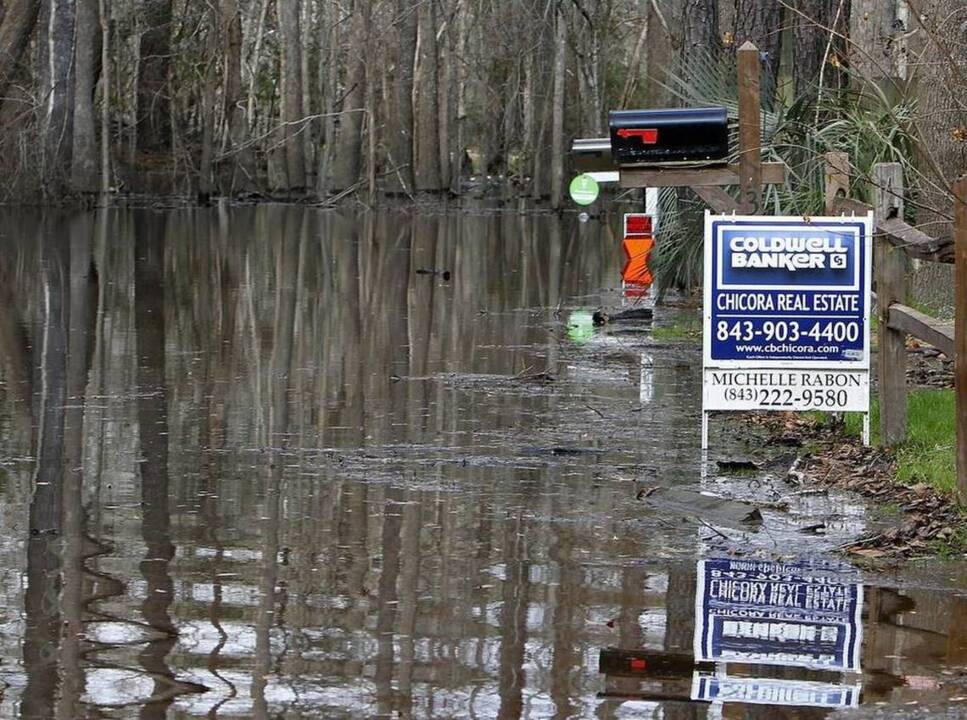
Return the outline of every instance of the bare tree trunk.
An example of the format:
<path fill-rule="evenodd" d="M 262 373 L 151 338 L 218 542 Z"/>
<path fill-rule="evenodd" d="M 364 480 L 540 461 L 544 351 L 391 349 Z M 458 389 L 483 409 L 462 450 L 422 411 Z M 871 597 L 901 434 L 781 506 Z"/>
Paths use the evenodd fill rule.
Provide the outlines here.
<path fill-rule="evenodd" d="M 722 48 L 719 33 L 718 9 L 717 0 L 685 0 L 682 24 L 682 47 L 681 52 L 683 60 L 682 66 L 687 80 L 689 64 L 688 59 L 700 56 L 703 51 L 715 55 Z"/>
<path fill-rule="evenodd" d="M 377 155 L 377 132 L 378 126 L 376 100 L 377 88 L 376 75 L 375 71 L 370 74 L 369 80 L 366 84 L 365 95 L 365 118 L 367 149 L 366 164 L 367 191 L 371 202 L 374 198 L 376 190 Z M 371 33 L 367 33 L 367 46 L 365 50 L 367 57 L 375 57 L 375 49 L 369 41 Z"/>
<path fill-rule="evenodd" d="M 891 52 L 891 44 L 896 16 L 896 2 L 885 0 L 853 0 L 850 18 L 850 67 L 858 79 L 876 82 L 891 76 L 893 63 Z"/>
<path fill-rule="evenodd" d="M 391 123 L 389 130 L 390 134 L 391 162 L 396 169 L 390 177 L 391 181 L 395 180 L 403 192 L 410 192 L 414 185 L 413 150 L 414 140 L 413 136 L 414 118 L 413 98 L 414 86 L 414 67 L 417 39 L 417 8 L 412 0 L 401 0 L 398 4 L 398 51 L 396 61 L 397 67 L 393 92 L 394 117 L 388 119 Z"/>
<path fill-rule="evenodd" d="M 629 61 L 626 79 L 618 104 L 618 108 L 627 108 L 637 89 L 642 72 L 642 67 L 647 67 L 648 55 L 646 45 L 646 41 L 649 30 L 650 5 L 648 0 L 641 0 L 640 30 Z"/>
<path fill-rule="evenodd" d="M 51 0 L 47 55 L 51 86 L 50 93 L 45 103 L 44 129 L 45 153 L 45 174 L 49 189 L 58 192 L 69 171 L 73 132 L 73 94 L 74 6 L 70 0 Z"/>
<path fill-rule="evenodd" d="M 75 192 L 94 193 L 98 191 L 98 163 L 94 105 L 95 79 L 95 52 L 98 29 L 98 0 L 77 0 L 76 11 L 75 79 L 73 141 L 71 184 Z"/>
<path fill-rule="evenodd" d="M 242 43 L 242 23 L 237 0 L 222 0 L 220 6 L 222 17 L 222 36 L 225 48 L 225 83 L 224 92 L 225 112 L 228 123 L 233 167 L 232 190 L 239 189 L 245 192 L 252 192 L 257 186 L 257 173 L 253 151 L 249 143 L 249 131 L 243 100 L 241 65 Z"/>
<path fill-rule="evenodd" d="M 215 58 L 211 58 L 207 63 L 202 81 L 202 140 L 201 155 L 199 163 L 198 198 L 200 202 L 207 203 L 213 194 L 214 180 L 213 172 L 214 142 L 216 79 L 217 70 Z"/>
<path fill-rule="evenodd" d="M 453 21 L 456 35 L 454 46 L 455 80 L 455 108 L 452 149 L 452 166 L 450 184 L 450 189 L 453 194 L 460 194 L 466 148 L 465 131 L 467 112 L 467 36 L 469 32 L 470 13 L 464 2 L 458 2 Z"/>
<path fill-rule="evenodd" d="M 110 61 L 111 44 L 110 39 L 110 13 L 109 0 L 99 0 L 100 25 L 102 38 L 101 49 L 101 72 L 102 94 L 100 150 L 100 188 L 102 195 L 106 196 L 110 192 L 111 182 L 110 143 L 110 101 L 112 76 Z"/>
<path fill-rule="evenodd" d="M 251 61 L 251 75 L 248 92 L 247 114 L 250 131 L 255 129 L 255 105 L 256 87 L 259 74 L 259 68 L 264 34 L 268 11 L 271 0 L 261 0 L 255 37 L 255 43 Z"/>
<path fill-rule="evenodd" d="M 850 0 L 796 0 L 795 6 L 798 13 L 791 13 L 794 25 L 794 51 L 795 61 L 792 68 L 796 98 L 815 97 L 819 88 L 834 88 L 839 86 L 841 72 L 829 62 L 835 57 L 838 62 L 845 58 L 844 42 L 836 33 L 847 35 L 849 27 Z"/>
<path fill-rule="evenodd" d="M 172 15 L 171 0 L 142 0 L 141 14 L 145 28 L 140 41 L 137 93 L 137 119 L 138 149 L 144 151 L 162 151 L 170 149 L 172 141 L 170 98 L 168 79 L 170 63 L 170 39 Z"/>
<path fill-rule="evenodd" d="M 564 94 L 566 63 L 567 25 L 563 10 L 559 8 L 555 16 L 556 30 L 555 34 L 554 57 L 551 144 L 551 206 L 557 210 L 562 205 L 564 145 L 563 133 L 564 127 Z"/>
<path fill-rule="evenodd" d="M 0 22 L 0 105 L 6 93 L 13 77 L 26 49 L 40 10 L 40 0 L 11 0 Z"/>
<path fill-rule="evenodd" d="M 365 94 L 366 73 L 364 51 L 366 41 L 368 24 L 366 3 L 361 0 L 355 0 L 348 41 L 349 55 L 347 60 L 349 71 L 347 76 L 345 96 L 340 110 L 338 144 L 335 150 L 331 186 L 332 190 L 345 190 L 356 184 L 359 180 L 363 113 L 362 112 Z"/>
<path fill-rule="evenodd" d="M 417 14 L 417 42 L 415 56 L 413 97 L 414 119 L 414 173 L 416 190 L 431 191 L 440 189 L 439 137 L 438 118 L 438 75 L 436 39 L 435 4 L 434 0 L 427 0 L 419 3 Z"/>
<path fill-rule="evenodd" d="M 336 135 L 336 97 L 338 73 L 338 54 L 337 29 L 340 25 L 341 17 L 340 7 L 335 2 L 324 5 L 321 25 L 325 33 L 326 71 L 324 76 L 320 70 L 320 77 L 325 77 L 323 130 L 322 137 L 322 148 L 318 155 L 317 182 L 317 192 L 320 197 L 324 197 L 328 194 L 333 178 L 333 163 L 335 155 Z"/>
<path fill-rule="evenodd" d="M 537 103 L 542 110 L 535 136 L 532 181 L 532 195 L 538 199 L 546 197 L 550 194 L 549 190 L 551 171 L 547 163 L 548 144 L 546 140 L 552 122 L 553 112 L 553 102 L 546 102 Z M 554 85 L 550 74 L 539 73 Z M 544 99 L 548 98 L 545 92 Z"/>
<path fill-rule="evenodd" d="M 774 97 L 781 57 L 781 45 L 783 24 L 784 4 L 775 0 L 737 0 L 736 5 L 734 32 L 734 47 L 738 47 L 747 40 L 751 40 L 765 58 L 762 86 L 763 97 L 770 100 Z"/>
<path fill-rule="evenodd" d="M 445 18 L 445 31 L 439 38 L 438 89 L 438 146 L 440 169 L 440 189 L 450 188 L 451 162 L 451 118 L 453 113 L 452 92 L 453 81 L 452 77 L 453 55 L 453 46 L 452 42 L 453 32 L 451 23 Z"/>
<path fill-rule="evenodd" d="M 301 0 L 287 0 L 277 3 L 277 11 L 282 40 L 282 65 L 281 69 L 282 95 L 281 103 L 287 179 L 286 188 L 290 191 L 300 191 L 306 188 L 304 145 L 300 134 L 304 126 L 302 120 L 302 59 L 300 22 L 301 8 Z"/>
<path fill-rule="evenodd" d="M 582 107 L 584 120 L 583 124 L 589 134 L 594 137 L 600 137 L 603 133 L 603 117 L 604 113 L 602 91 L 601 68 L 601 49 L 600 26 L 607 23 L 606 7 L 602 8 L 603 3 L 599 3 L 592 13 L 583 9 L 577 16 L 577 33 L 583 42 L 583 50 L 577 59 L 581 90 L 584 100 Z"/>
<path fill-rule="evenodd" d="M 310 60 L 314 53 L 312 45 L 315 36 L 312 31 L 313 4 L 311 0 L 302 3 L 302 11 L 300 17 L 300 70 L 302 90 L 301 105 L 301 116 L 306 119 L 313 114 L 312 91 L 312 69 L 310 65 Z M 299 139 L 302 145 L 305 171 L 305 186 L 307 190 L 312 184 L 312 170 L 314 166 L 314 157 L 315 143 L 313 139 L 314 122 L 307 120 L 300 125 Z"/>

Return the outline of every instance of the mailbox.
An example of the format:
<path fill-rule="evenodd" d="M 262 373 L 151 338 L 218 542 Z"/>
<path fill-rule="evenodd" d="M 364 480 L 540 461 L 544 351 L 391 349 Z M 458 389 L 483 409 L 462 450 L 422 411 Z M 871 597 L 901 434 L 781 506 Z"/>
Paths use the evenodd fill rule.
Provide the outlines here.
<path fill-rule="evenodd" d="M 616 171 L 617 169 L 612 159 L 610 137 L 598 138 L 575 139 L 572 144 L 571 152 L 574 170 L 579 173 Z"/>
<path fill-rule="evenodd" d="M 727 110 L 722 107 L 692 108 L 612 111 L 609 117 L 612 157 L 619 167 L 671 163 L 724 162 L 729 154 Z"/>

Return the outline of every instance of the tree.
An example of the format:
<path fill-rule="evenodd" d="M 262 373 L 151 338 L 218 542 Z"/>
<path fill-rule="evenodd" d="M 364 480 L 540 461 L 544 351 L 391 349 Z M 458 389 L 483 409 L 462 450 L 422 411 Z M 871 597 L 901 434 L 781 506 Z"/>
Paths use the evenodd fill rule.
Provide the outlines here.
<path fill-rule="evenodd" d="M 17 68 L 28 44 L 38 16 L 41 4 L 39 0 L 10 0 L 0 21 L 0 104 L 6 95 Z"/>
<path fill-rule="evenodd" d="M 74 30 L 74 3 L 70 0 L 51 0 L 49 5 L 50 17 L 46 51 L 46 59 L 50 74 L 50 90 L 44 106 L 44 131 L 46 143 L 45 164 L 45 175 L 50 189 L 56 191 L 69 171 L 73 132 L 73 120 L 74 74 L 73 70 Z"/>
<path fill-rule="evenodd" d="M 143 151 L 163 151 L 171 148 L 170 96 L 168 86 L 168 76 L 170 67 L 172 8 L 171 0 L 143 0 L 141 14 L 145 28 L 141 36 L 137 86 L 137 126 L 138 148 Z"/>
<path fill-rule="evenodd" d="M 563 10 L 560 6 L 555 14 L 554 70 L 553 75 L 551 169 L 551 206 L 556 209 L 561 207 L 563 186 L 563 166 L 564 142 L 563 138 L 564 122 L 564 91 L 566 64 L 567 25 Z"/>
<path fill-rule="evenodd" d="M 77 0 L 76 11 L 76 35 L 74 52 L 75 78 L 73 139 L 71 185 L 74 191 L 92 193 L 97 191 L 99 183 L 94 103 L 96 38 L 98 33 L 98 0 Z"/>
<path fill-rule="evenodd" d="M 233 166 L 235 170 L 232 180 L 232 187 L 248 192 L 257 188 L 257 173 L 254 156 L 249 141 L 248 122 L 243 101 L 243 95 L 241 62 L 243 38 L 241 16 L 237 0 L 221 0 L 220 5 L 222 26 L 220 35 L 224 49 L 225 66 L 224 111 L 227 119 Z"/>
<path fill-rule="evenodd" d="M 777 0 L 736 0 L 736 6 L 734 24 L 734 42 L 733 47 L 737 48 L 747 41 L 752 41 L 758 48 L 764 59 L 764 72 L 761 80 L 763 97 L 769 99 L 774 97 L 781 59 L 783 18 L 785 5 Z"/>
<path fill-rule="evenodd" d="M 397 49 L 395 74 L 392 92 L 393 113 L 387 118 L 390 135 L 389 152 L 390 184 L 399 183 L 401 191 L 408 192 L 413 188 L 413 118 L 414 66 L 417 42 L 417 9 L 413 0 L 401 0 L 398 4 L 398 18 L 395 24 L 397 31 Z"/>
<path fill-rule="evenodd" d="M 416 190 L 433 191 L 441 188 L 441 179 L 439 151 L 439 142 L 437 36 L 435 3 L 431 0 L 425 0 L 417 5 L 417 37 L 414 68 L 413 95 L 414 121 L 414 173 Z"/>
<path fill-rule="evenodd" d="M 715 57 L 721 49 L 721 39 L 719 33 L 719 21 L 717 0 L 684 0 L 682 22 L 681 67 L 686 83 L 690 76 L 690 63 L 700 58 L 705 54 Z"/>
<path fill-rule="evenodd" d="M 367 80 L 365 51 L 368 25 L 368 7 L 363 0 L 356 0 L 353 7 L 348 40 L 347 66 L 348 70 L 344 95 L 338 118 L 338 136 L 333 142 L 337 144 L 334 149 L 335 153 L 329 186 L 334 190 L 344 190 L 355 185 L 359 179 L 362 127 L 362 108 L 365 95 L 365 84 Z"/>
<path fill-rule="evenodd" d="M 282 132 L 285 147 L 286 187 L 289 191 L 303 190 L 307 187 L 306 178 L 304 146 L 301 134 L 306 121 L 302 120 L 303 82 L 300 18 L 301 12 L 301 0 L 286 0 L 276 4 L 282 40 L 281 65 L 282 97 L 281 107 L 283 128 Z"/>
<path fill-rule="evenodd" d="M 792 13 L 794 29 L 794 55 L 796 59 L 792 66 L 795 97 L 800 98 L 815 96 L 819 88 L 837 87 L 841 73 L 836 69 L 845 57 L 843 36 L 848 33 L 850 4 L 848 0 L 796 0 L 795 6 L 796 12 Z"/>

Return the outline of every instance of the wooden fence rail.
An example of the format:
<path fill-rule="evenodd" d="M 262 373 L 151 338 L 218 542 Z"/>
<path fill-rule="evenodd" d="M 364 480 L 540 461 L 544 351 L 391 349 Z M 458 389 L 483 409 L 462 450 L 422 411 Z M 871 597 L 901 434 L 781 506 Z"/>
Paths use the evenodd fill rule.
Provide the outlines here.
<path fill-rule="evenodd" d="M 882 442 L 888 446 L 903 442 L 907 434 L 906 337 L 912 336 L 933 346 L 955 362 L 957 442 L 956 458 L 958 495 L 961 503 L 967 503 L 967 175 L 955 184 L 954 240 L 934 238 L 903 221 L 903 179 L 901 166 L 896 163 L 882 163 L 873 167 L 874 206 L 848 198 L 849 178 L 849 157 L 841 153 L 831 153 L 826 156 L 826 204 L 829 215 L 874 213 L 875 250 L 874 269 L 879 325 L 879 345 L 877 367 L 880 407 L 880 432 Z M 953 322 L 941 321 L 906 305 L 907 289 L 907 268 L 909 258 L 944 263 L 955 263 L 955 318 Z"/>

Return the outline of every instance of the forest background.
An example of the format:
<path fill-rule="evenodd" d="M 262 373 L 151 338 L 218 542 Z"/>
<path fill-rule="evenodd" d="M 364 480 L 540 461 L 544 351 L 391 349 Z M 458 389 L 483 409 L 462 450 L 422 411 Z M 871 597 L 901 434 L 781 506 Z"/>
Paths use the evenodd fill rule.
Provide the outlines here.
<path fill-rule="evenodd" d="M 0 0 L 0 201 L 63 203 L 109 194 L 325 200 L 358 193 L 416 197 L 426 194 L 459 195 L 489 176 L 521 196 L 559 208 L 570 171 L 567 151 L 571 138 L 606 136 L 608 109 L 718 103 L 734 106 L 734 50 L 747 39 L 762 52 L 765 146 L 797 171 L 776 206 L 806 211 L 816 193 L 816 159 L 829 150 L 848 150 L 861 180 L 874 160 L 901 159 L 909 171 L 913 213 L 935 235 L 947 231 L 951 180 L 967 168 L 967 0 Z"/>

